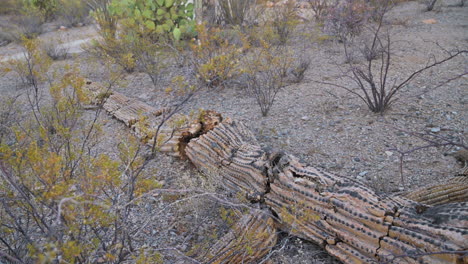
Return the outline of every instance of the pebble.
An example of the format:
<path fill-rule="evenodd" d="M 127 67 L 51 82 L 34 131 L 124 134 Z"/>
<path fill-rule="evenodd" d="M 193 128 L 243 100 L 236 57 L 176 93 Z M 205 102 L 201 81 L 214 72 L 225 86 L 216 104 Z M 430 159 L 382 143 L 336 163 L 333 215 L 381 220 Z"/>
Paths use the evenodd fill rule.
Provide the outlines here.
<path fill-rule="evenodd" d="M 355 162 L 360 162 L 361 161 L 360 158 L 356 157 L 353 159 Z"/>
<path fill-rule="evenodd" d="M 393 155 L 393 152 L 389 151 L 385 151 L 385 154 L 390 157 Z"/>
<path fill-rule="evenodd" d="M 368 174 L 368 171 L 362 171 L 364 172 L 360 172 L 359 175 L 361 177 L 363 177 Z"/>
<path fill-rule="evenodd" d="M 434 127 L 430 129 L 431 132 L 436 133 L 441 131 L 441 128 L 439 127 Z"/>
<path fill-rule="evenodd" d="M 306 121 L 310 119 L 308 116 L 305 116 L 301 117 L 301 120 Z"/>

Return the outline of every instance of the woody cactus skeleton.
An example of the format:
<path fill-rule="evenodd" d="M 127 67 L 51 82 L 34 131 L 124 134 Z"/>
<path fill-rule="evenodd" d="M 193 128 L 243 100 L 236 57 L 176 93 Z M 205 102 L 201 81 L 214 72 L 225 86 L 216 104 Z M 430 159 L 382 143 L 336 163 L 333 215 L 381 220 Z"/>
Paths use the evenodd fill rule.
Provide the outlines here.
<path fill-rule="evenodd" d="M 361 183 L 349 178 L 332 174 L 302 163 L 294 156 L 280 152 L 270 152 L 261 148 L 253 135 L 245 125 L 208 110 L 198 118 L 171 132 L 172 137 L 160 150 L 176 156 L 188 158 L 200 171 L 218 174 L 228 192 L 241 193 L 252 203 L 261 205 L 249 215 L 243 217 L 232 230 L 199 258 L 204 263 L 256 263 L 273 247 L 277 240 L 276 228 L 320 245 L 330 254 L 345 263 L 374 263 L 378 262 L 419 263 L 468 263 L 468 204 L 465 199 L 468 188 L 468 177 L 459 177 L 445 185 L 435 186 L 415 192 L 411 197 L 413 201 L 401 196 L 379 195 Z M 141 137 L 148 137 L 142 128 L 154 123 L 164 111 L 157 111 L 148 106 L 119 94 L 110 95 L 103 107 L 114 116 L 128 125 Z M 246 242 L 256 249 L 250 255 L 238 248 Z M 144 123 L 138 119 L 146 115 Z M 131 109 L 141 109 L 143 113 Z"/>

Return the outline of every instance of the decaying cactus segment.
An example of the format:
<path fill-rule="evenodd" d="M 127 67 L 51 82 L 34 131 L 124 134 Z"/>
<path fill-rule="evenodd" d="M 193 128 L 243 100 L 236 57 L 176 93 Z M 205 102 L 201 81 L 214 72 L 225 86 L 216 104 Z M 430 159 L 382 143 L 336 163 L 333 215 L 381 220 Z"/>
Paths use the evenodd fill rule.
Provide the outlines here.
<path fill-rule="evenodd" d="M 464 175 L 455 177 L 443 184 L 434 185 L 427 187 L 408 193 L 408 194 L 404 196 L 411 200 L 427 205 L 438 205 L 456 202 L 468 201 L 468 175 Z M 468 228 L 468 225 L 464 226 Z"/>
<path fill-rule="evenodd" d="M 166 126 L 159 131 L 168 138 L 160 149 L 174 156 L 187 157 L 199 170 L 218 174 L 227 191 L 244 194 L 252 203 L 259 203 L 268 208 L 269 213 L 257 211 L 242 218 L 228 234 L 212 247 L 211 251 L 200 258 L 202 262 L 213 263 L 254 263 L 268 252 L 276 241 L 275 225 L 289 233 L 321 245 L 332 255 L 345 263 L 360 263 L 387 262 L 396 259 L 394 263 L 468 263 L 468 256 L 459 252 L 468 250 L 468 205 L 465 201 L 468 182 L 464 177 L 446 185 L 433 186 L 403 197 L 379 195 L 362 184 L 352 179 L 328 173 L 300 162 L 294 156 L 279 152 L 270 152 L 262 149 L 251 132 L 241 123 L 227 118 L 223 120 L 218 113 L 207 111 L 193 121 L 187 122 L 176 129 Z M 104 102 L 104 107 L 108 112 L 134 130 L 141 139 L 149 141 L 154 140 L 154 131 L 165 111 L 157 111 L 153 108 L 119 94 L 113 94 Z M 244 238 L 253 238 L 249 242 L 254 254 L 246 254 Z"/>
<path fill-rule="evenodd" d="M 243 216 L 228 233 L 215 243 L 208 252 L 202 252 L 198 259 L 203 263 L 211 263 L 215 264 L 226 263 L 255 263 L 264 256 L 270 252 L 277 242 L 277 235 L 275 222 L 272 217 L 262 210 L 252 209 L 249 213 Z"/>
<path fill-rule="evenodd" d="M 291 155 L 279 153 L 268 153 L 260 148 L 251 134 L 241 123 L 227 119 L 209 132 L 191 140 L 186 149 L 189 159 L 201 170 L 219 173 L 226 188 L 233 192 L 243 192 L 253 202 L 263 202 L 278 216 L 280 228 L 292 234 L 321 245 L 332 255 L 346 263 L 367 263 L 379 261 L 391 261 L 395 256 L 408 255 L 398 260 L 399 263 L 432 263 L 445 262 L 454 263 L 461 262 L 461 256 L 454 254 L 444 254 L 424 255 L 431 252 L 445 252 L 465 250 L 468 246 L 468 232 L 467 228 L 468 206 L 464 203 L 457 203 L 435 207 L 429 207 L 401 197 L 380 196 L 357 181 L 328 173 L 316 168 L 304 165 Z"/>

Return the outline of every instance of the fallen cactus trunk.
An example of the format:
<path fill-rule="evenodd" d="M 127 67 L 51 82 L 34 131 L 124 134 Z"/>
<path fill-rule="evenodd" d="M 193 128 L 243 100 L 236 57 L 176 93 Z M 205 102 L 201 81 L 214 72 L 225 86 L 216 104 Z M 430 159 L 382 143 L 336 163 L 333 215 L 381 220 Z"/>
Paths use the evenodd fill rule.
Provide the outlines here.
<path fill-rule="evenodd" d="M 208 110 L 194 120 L 187 121 L 184 125 L 177 128 L 166 126 L 160 130 L 166 139 L 160 147 L 162 151 L 174 156 L 186 158 L 202 171 L 218 175 L 226 190 L 234 194 L 242 194 L 253 204 L 260 204 L 264 211 L 256 210 L 241 219 L 230 232 L 216 243 L 209 252 L 198 257 L 204 263 L 256 263 L 267 254 L 276 242 L 276 228 L 320 245 L 329 253 L 344 263 L 468 263 L 468 205 L 467 201 L 468 181 L 466 176 L 443 185 L 429 187 L 405 196 L 380 195 L 354 179 L 328 173 L 320 169 L 303 164 L 290 154 L 267 151 L 261 148 L 253 135 L 241 122 L 237 122 Z M 128 98 L 120 94 L 114 94 L 105 101 L 103 107 L 112 115 L 133 129 L 139 138 L 152 142 L 155 128 L 164 112 Z M 251 252 L 245 250 L 245 243 L 250 243 Z"/>

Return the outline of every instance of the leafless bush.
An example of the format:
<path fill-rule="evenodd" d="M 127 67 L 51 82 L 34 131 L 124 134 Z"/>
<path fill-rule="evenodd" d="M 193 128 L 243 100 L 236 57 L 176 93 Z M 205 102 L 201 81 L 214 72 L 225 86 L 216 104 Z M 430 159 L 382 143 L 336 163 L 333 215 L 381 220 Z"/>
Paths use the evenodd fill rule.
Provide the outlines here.
<path fill-rule="evenodd" d="M 426 10 L 428 11 L 432 11 L 437 1 L 438 0 L 425 0 L 424 2 L 426 5 Z"/>
<path fill-rule="evenodd" d="M 63 19 L 66 23 L 66 27 L 76 26 L 80 24 L 85 24 L 87 18 L 90 10 L 90 8 L 85 1 L 79 0 L 61 0 L 58 9 L 58 16 Z"/>
<path fill-rule="evenodd" d="M 261 110 L 262 116 L 267 116 L 268 113 L 275 100 L 277 93 L 284 87 L 287 70 L 290 66 L 291 62 L 284 47 L 278 47 L 264 46 L 259 50 L 254 52 L 251 57 L 247 67 L 248 76 L 247 85 L 247 90 L 256 100 Z"/>
<path fill-rule="evenodd" d="M 15 37 L 11 32 L 3 31 L 4 30 L 0 31 L 0 47 L 3 46 L 7 45 L 15 40 Z"/>
<path fill-rule="evenodd" d="M 69 48 L 65 45 L 64 45 L 63 41 L 57 39 L 54 39 L 47 41 L 42 44 L 42 47 L 46 53 L 51 59 L 56 60 L 66 60 L 69 55 Z"/>
<path fill-rule="evenodd" d="M 289 39 L 294 29 L 298 22 L 295 18 L 295 14 L 293 2 L 288 2 L 287 4 L 278 7 L 274 7 L 272 10 L 271 24 L 276 35 L 277 35 L 279 45 L 284 45 Z"/>
<path fill-rule="evenodd" d="M 330 7 L 325 23 L 325 32 L 333 36 L 337 37 L 340 41 L 344 41 L 354 37 L 360 34 L 370 15 L 370 9 L 366 2 L 361 0 L 346 0 L 342 2 L 337 2 L 334 6 Z"/>
<path fill-rule="evenodd" d="M 14 24 L 11 28 L 11 31 L 14 35 L 16 40 L 19 41 L 23 35 L 24 36 L 31 39 L 39 35 L 43 32 L 42 25 L 44 21 L 43 17 L 37 12 L 31 10 L 31 13 L 27 14 L 18 15 L 12 19 Z"/>
<path fill-rule="evenodd" d="M 247 19 L 248 19 L 249 13 L 252 9 L 256 6 L 257 2 L 256 0 L 218 0 L 217 2 L 218 4 L 219 14 L 225 23 L 231 25 L 237 25 L 242 26 Z"/>
<path fill-rule="evenodd" d="M 385 43 L 381 43 L 384 45 L 378 45 L 373 47 L 372 44 L 372 36 L 370 36 L 371 38 L 369 38 L 365 36 L 363 36 L 361 41 L 357 44 L 359 45 L 358 50 L 359 50 L 361 55 L 363 56 L 366 61 L 369 61 L 377 59 L 385 52 L 387 48 L 386 49 Z"/>
<path fill-rule="evenodd" d="M 440 60 L 435 60 L 418 70 L 410 73 L 408 77 L 401 79 L 390 76 L 390 68 L 392 64 L 392 60 L 390 32 L 383 29 L 383 19 L 390 6 L 379 11 L 377 19 L 377 24 L 375 28 L 369 28 L 372 36 L 371 40 L 366 44 L 368 49 L 363 55 L 367 55 L 365 63 L 359 63 L 353 64 L 349 62 L 355 62 L 354 52 L 354 48 L 351 41 L 343 38 L 343 45 L 347 62 L 347 68 L 341 79 L 353 83 L 357 86 L 357 91 L 348 85 L 340 85 L 329 83 L 325 83 L 335 86 L 340 87 L 348 91 L 363 100 L 371 111 L 377 113 L 383 113 L 396 100 L 396 96 L 402 88 L 407 86 L 411 81 L 422 73 L 430 69 L 448 61 L 460 55 L 468 53 L 468 50 L 457 50 L 453 52 L 448 52 L 448 56 Z M 377 61 L 374 65 L 373 58 L 377 53 L 378 57 Z"/>
<path fill-rule="evenodd" d="M 303 55 L 305 56 L 300 56 L 294 64 L 295 64 L 292 69 L 291 72 L 294 78 L 293 81 L 295 83 L 300 83 L 304 78 L 305 73 L 310 66 L 311 62 L 311 60 L 309 56 Z"/>
<path fill-rule="evenodd" d="M 329 9 L 331 5 L 329 0 L 308 0 L 308 4 L 309 3 L 311 8 L 314 12 L 315 19 L 318 21 L 323 21 L 326 17 L 328 15 Z"/>
<path fill-rule="evenodd" d="M 404 184 L 404 175 L 403 171 L 404 161 L 405 157 L 415 152 L 431 148 L 445 148 L 445 153 L 449 152 L 454 149 L 461 149 L 468 152 L 468 145 L 465 144 L 463 138 L 445 136 L 441 136 L 431 133 L 424 133 L 407 131 L 402 129 L 397 129 L 413 137 L 418 138 L 425 142 L 426 144 L 408 149 L 404 150 L 397 147 L 392 148 L 388 150 L 399 152 L 400 158 L 399 168 L 401 180 L 401 184 Z"/>

